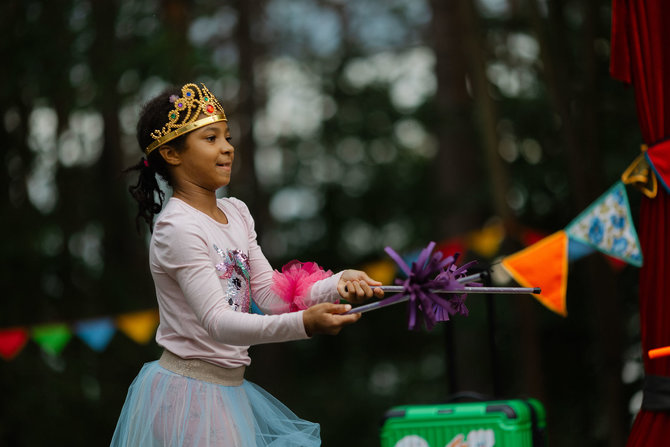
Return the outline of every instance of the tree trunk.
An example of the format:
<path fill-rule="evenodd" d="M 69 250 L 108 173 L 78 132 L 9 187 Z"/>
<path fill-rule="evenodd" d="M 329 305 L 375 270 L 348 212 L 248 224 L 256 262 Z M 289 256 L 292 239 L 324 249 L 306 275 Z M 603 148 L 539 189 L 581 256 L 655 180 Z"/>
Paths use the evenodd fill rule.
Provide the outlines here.
<path fill-rule="evenodd" d="M 190 54 L 191 49 L 188 40 L 188 29 L 190 22 L 190 11 L 192 6 L 190 1 L 186 0 L 162 0 L 162 11 L 167 25 L 171 62 L 171 71 L 174 78 L 172 81 L 180 85 L 193 81 L 191 78 L 193 72 Z"/>
<path fill-rule="evenodd" d="M 441 232 L 447 235 L 458 235 L 477 227 L 482 221 L 481 204 L 481 168 L 482 158 L 479 152 L 475 130 L 472 120 L 474 102 L 467 90 L 468 75 L 467 71 L 468 59 L 465 49 L 461 42 L 465 29 L 461 19 L 460 4 L 459 0 L 430 0 L 433 11 L 431 29 L 433 46 L 436 56 L 436 74 L 437 78 L 436 109 L 439 124 L 436 133 L 438 137 L 439 149 L 435 165 L 438 196 L 445 205 L 443 209 L 453 209 L 454 205 L 458 205 L 458 211 L 439 216 Z M 462 200 L 464 194 L 469 198 L 466 202 Z"/>
<path fill-rule="evenodd" d="M 233 120 L 237 122 L 239 130 L 239 135 L 234 137 L 237 141 L 236 159 L 237 171 L 230 188 L 231 193 L 247 203 L 255 219 L 257 233 L 262 235 L 262 229 L 269 220 L 268 205 L 268 200 L 259 185 L 255 171 L 255 144 L 252 131 L 253 119 L 255 115 L 257 98 L 255 81 L 254 64 L 260 57 L 259 47 L 252 35 L 252 29 L 259 13 L 262 9 L 262 3 L 258 0 L 238 0 L 236 4 L 238 15 L 238 21 L 235 33 L 239 58 L 239 80 L 240 84 L 237 108 Z"/>
<path fill-rule="evenodd" d="M 102 153 L 100 159 L 91 169 L 96 170 L 97 180 L 94 185 L 99 188 L 99 193 L 91 204 L 91 210 L 96 210 L 92 217 L 91 221 L 98 219 L 103 228 L 104 272 L 100 283 L 99 298 L 118 310 L 126 310 L 156 305 L 148 277 L 146 250 L 142 239 L 137 233 L 130 213 L 129 202 L 122 172 L 124 168 L 120 139 L 120 125 L 118 113 L 120 106 L 120 99 L 116 90 L 120 74 L 119 70 L 110 65 L 115 61 L 107 56 L 116 53 L 118 40 L 109 37 L 114 36 L 119 6 L 114 0 L 92 2 L 92 19 L 96 32 L 96 37 L 92 45 L 90 56 L 91 70 L 97 86 L 97 107 L 101 112 L 104 124 Z M 120 275 L 128 277 L 129 281 L 118 281 Z"/>
<path fill-rule="evenodd" d="M 498 116 L 497 107 L 489 92 L 490 84 L 486 75 L 486 59 L 485 42 L 482 34 L 479 15 L 474 2 L 468 1 L 461 1 L 461 18 L 464 25 L 463 30 L 465 34 L 462 37 L 469 61 L 469 74 L 475 102 L 476 115 L 481 136 L 480 141 L 484 151 L 487 170 L 489 177 L 489 191 L 493 201 L 492 206 L 494 214 L 502 218 L 509 230 L 516 228 L 515 219 L 506 201 L 506 193 L 509 188 L 509 179 L 506 167 L 498 152 L 499 141 L 497 133 Z"/>
<path fill-rule="evenodd" d="M 468 56 L 468 46 L 462 44 L 463 36 L 472 34 L 472 24 L 465 24 L 463 18 L 466 14 L 463 2 L 458 0 L 431 0 L 432 14 L 431 30 L 433 47 L 436 55 L 437 92 L 436 97 L 437 134 L 439 149 L 435 162 L 436 196 L 438 200 L 449 213 L 436 215 L 439 231 L 443 237 L 459 236 L 480 226 L 487 214 L 484 202 L 485 190 L 482 186 L 482 157 L 479 151 L 479 144 L 472 118 L 474 103 L 466 85 L 474 80 L 468 70 L 471 60 Z M 481 389 L 482 383 L 472 383 L 472 376 L 463 371 L 462 353 L 456 348 L 459 344 L 455 340 L 463 335 L 456 324 L 449 324 L 446 336 L 446 348 L 448 376 L 447 381 L 448 392 L 457 392 L 463 387 Z"/>

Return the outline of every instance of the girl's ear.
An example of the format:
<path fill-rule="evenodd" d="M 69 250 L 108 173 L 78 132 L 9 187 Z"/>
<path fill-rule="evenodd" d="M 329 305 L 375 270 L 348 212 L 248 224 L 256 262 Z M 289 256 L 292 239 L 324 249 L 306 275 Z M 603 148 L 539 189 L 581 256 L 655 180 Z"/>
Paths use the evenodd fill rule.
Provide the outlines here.
<path fill-rule="evenodd" d="M 174 166 L 181 164 L 181 156 L 179 152 L 173 147 L 169 145 L 162 145 L 158 150 L 163 158 L 169 165 Z"/>

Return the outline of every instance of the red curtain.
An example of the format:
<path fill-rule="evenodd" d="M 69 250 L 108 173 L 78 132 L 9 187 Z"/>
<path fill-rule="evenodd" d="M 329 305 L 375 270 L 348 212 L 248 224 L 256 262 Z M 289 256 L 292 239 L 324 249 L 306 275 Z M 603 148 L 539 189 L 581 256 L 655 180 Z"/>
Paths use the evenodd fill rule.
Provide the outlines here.
<path fill-rule="evenodd" d="M 648 146 L 670 137 L 670 112 L 665 114 L 665 106 L 670 107 L 670 0 L 612 0 L 611 73 L 613 77 L 634 86 L 638 119 L 644 141 Z M 670 356 L 649 360 L 647 353 L 649 349 L 670 345 L 670 195 L 663 187 L 659 187 L 658 194 L 653 200 L 643 196 L 640 211 L 638 232 L 644 260 L 639 277 L 639 302 L 642 349 L 646 376 L 658 376 L 670 378 Z M 637 415 L 626 446 L 670 446 L 670 411 L 653 411 L 642 409 Z"/>

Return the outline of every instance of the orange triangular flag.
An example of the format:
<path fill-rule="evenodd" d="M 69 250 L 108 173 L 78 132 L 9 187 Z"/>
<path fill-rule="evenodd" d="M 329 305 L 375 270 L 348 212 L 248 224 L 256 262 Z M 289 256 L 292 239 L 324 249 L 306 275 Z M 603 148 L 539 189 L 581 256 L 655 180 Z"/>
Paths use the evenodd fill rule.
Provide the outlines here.
<path fill-rule="evenodd" d="M 159 322 L 159 318 L 157 310 L 153 309 L 151 310 L 143 311 L 125 314 L 116 317 L 116 324 L 118 328 L 137 343 L 144 344 L 148 343 L 152 338 Z"/>
<path fill-rule="evenodd" d="M 567 316 L 566 299 L 568 264 L 567 250 L 568 246 L 568 238 L 566 232 L 561 230 L 539 241 L 523 250 L 503 259 L 501 264 L 509 274 L 520 284 L 525 287 L 541 287 L 541 294 L 533 294 L 542 304 L 551 310 L 563 316 Z"/>

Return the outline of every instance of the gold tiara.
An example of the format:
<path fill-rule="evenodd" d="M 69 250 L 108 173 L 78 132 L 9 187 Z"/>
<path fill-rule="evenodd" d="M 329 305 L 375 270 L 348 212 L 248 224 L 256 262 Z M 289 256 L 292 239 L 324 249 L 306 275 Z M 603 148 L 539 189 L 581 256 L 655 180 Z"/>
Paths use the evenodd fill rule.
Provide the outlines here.
<path fill-rule="evenodd" d="M 168 114 L 168 120 L 162 129 L 155 130 L 149 135 L 155 140 L 144 150 L 147 156 L 156 148 L 184 134 L 201 127 L 220 121 L 227 121 L 224 110 L 214 95 L 209 91 L 205 85 L 201 84 L 202 88 L 192 83 L 184 85 L 181 89 L 181 96 L 174 95 L 170 96 L 170 102 L 174 104 L 174 108 Z M 197 119 L 201 114 L 205 114 L 205 118 Z"/>

